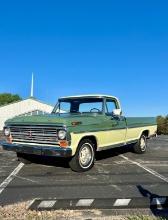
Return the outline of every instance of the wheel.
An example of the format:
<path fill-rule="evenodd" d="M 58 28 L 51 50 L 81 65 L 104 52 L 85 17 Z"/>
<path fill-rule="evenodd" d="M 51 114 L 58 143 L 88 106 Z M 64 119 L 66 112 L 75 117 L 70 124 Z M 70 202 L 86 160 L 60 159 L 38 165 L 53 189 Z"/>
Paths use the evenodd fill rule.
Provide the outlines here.
<path fill-rule="evenodd" d="M 142 154 L 146 152 L 147 146 L 147 142 L 146 137 L 143 133 L 137 143 L 133 146 L 133 149 L 135 153 Z"/>
<path fill-rule="evenodd" d="M 73 171 L 79 172 L 83 172 L 88 170 L 92 168 L 94 164 L 95 156 L 95 147 L 92 141 L 88 139 L 83 139 L 79 144 L 75 155 L 72 158 L 69 163 L 69 165 Z"/>
<path fill-rule="evenodd" d="M 31 161 L 27 159 L 28 158 L 24 155 L 26 154 L 18 153 L 17 152 L 17 157 L 19 161 L 25 164 L 31 164 Z"/>

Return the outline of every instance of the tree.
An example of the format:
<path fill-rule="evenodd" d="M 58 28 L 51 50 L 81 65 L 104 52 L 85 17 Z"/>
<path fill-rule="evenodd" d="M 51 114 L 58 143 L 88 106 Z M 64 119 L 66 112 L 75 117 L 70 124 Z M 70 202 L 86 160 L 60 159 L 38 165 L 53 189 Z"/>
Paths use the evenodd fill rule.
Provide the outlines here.
<path fill-rule="evenodd" d="M 165 128 L 166 126 L 165 130 L 165 134 L 167 134 L 168 136 L 168 114 L 165 118 Z"/>
<path fill-rule="evenodd" d="M 1 93 L 0 96 L 0 106 L 11 103 L 22 100 L 22 98 L 17 94 L 5 93 Z"/>
<path fill-rule="evenodd" d="M 157 117 L 158 132 L 158 134 L 168 134 L 168 114 L 166 117 L 160 116 Z"/>

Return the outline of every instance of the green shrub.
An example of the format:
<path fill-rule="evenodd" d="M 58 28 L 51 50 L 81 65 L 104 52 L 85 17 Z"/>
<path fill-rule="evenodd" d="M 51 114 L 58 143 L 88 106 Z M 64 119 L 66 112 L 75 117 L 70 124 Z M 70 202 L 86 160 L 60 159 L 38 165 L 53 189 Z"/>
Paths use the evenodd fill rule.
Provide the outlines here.
<path fill-rule="evenodd" d="M 161 134 L 168 135 L 168 115 L 164 117 L 162 116 L 158 116 L 157 119 L 158 130 L 158 134 Z"/>

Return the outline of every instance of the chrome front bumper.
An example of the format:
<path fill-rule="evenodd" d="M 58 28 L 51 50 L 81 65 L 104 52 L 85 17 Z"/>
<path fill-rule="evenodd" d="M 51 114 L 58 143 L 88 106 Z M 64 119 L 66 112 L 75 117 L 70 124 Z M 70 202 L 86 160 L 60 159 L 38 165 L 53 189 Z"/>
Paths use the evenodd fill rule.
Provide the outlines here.
<path fill-rule="evenodd" d="M 72 156 L 72 152 L 71 148 L 68 147 L 64 148 L 52 146 L 39 146 L 35 145 L 17 144 L 11 144 L 7 142 L 1 142 L 1 144 L 4 150 L 11 151 L 13 151 L 17 153 L 31 154 L 44 156 L 48 156 L 65 157 L 70 157 Z"/>

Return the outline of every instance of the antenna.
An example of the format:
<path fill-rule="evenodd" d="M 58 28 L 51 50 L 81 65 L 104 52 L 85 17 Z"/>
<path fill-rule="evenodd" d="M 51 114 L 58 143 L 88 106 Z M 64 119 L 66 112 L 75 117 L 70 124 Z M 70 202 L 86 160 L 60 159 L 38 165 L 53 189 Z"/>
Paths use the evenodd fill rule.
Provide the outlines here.
<path fill-rule="evenodd" d="M 32 74 L 31 87 L 31 95 L 29 96 L 33 97 L 34 95 L 34 76 L 32 72 Z"/>

